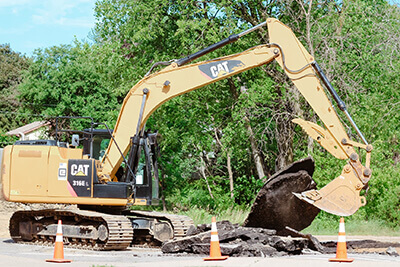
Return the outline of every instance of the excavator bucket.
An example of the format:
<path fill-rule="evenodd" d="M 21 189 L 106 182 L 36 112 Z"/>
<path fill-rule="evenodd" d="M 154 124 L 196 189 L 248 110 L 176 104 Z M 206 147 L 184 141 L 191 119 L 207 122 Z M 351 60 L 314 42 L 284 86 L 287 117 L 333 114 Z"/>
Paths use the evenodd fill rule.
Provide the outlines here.
<path fill-rule="evenodd" d="M 362 187 L 359 180 L 352 175 L 348 174 L 346 167 L 342 174 L 326 185 L 326 186 L 319 190 L 312 189 L 301 193 L 294 193 L 298 198 L 311 204 L 320 209 L 333 214 L 341 216 L 349 216 L 355 213 L 360 207 L 365 205 L 366 201 L 364 196 L 360 196 L 360 191 Z"/>
<path fill-rule="evenodd" d="M 316 189 L 316 184 L 312 178 L 314 170 L 314 162 L 312 158 L 308 157 L 292 164 L 286 168 L 276 173 L 268 179 L 259 192 L 248 216 L 244 223 L 245 227 L 259 227 L 269 229 L 275 229 L 278 235 L 287 235 L 292 233 L 285 228 L 288 227 L 300 231 L 310 225 L 321 209 L 300 200 L 293 194 Z"/>
<path fill-rule="evenodd" d="M 319 190 L 312 189 L 301 193 L 294 193 L 298 198 L 311 204 L 318 208 L 327 212 L 341 216 L 348 216 L 354 214 L 360 207 L 365 205 L 366 203 L 365 197 L 360 196 L 360 190 L 362 189 L 363 185 L 360 180 L 356 176 L 359 176 L 363 167 L 354 162 L 352 165 L 346 165 L 341 175 Z M 299 124 L 306 133 L 316 141 L 330 153 L 338 159 L 347 159 L 348 156 L 342 146 L 338 145 L 331 133 L 322 127 L 314 123 L 297 118 L 293 120 L 293 122 Z"/>

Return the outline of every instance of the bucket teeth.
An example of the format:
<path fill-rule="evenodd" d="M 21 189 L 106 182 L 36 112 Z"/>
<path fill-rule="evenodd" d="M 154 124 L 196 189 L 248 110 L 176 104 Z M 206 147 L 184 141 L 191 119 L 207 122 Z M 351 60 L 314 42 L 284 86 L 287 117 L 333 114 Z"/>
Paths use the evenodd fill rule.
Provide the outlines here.
<path fill-rule="evenodd" d="M 308 202 L 308 203 L 313 205 L 315 201 L 312 200 L 308 198 L 301 193 L 298 193 L 292 192 L 293 196 L 294 195 L 301 200 L 306 201 L 304 202 Z"/>

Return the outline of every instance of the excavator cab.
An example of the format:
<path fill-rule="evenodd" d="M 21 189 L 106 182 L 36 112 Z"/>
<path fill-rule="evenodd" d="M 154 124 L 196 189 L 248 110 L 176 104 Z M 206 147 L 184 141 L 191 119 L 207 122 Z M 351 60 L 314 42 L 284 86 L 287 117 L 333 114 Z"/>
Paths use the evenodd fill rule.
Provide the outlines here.
<path fill-rule="evenodd" d="M 136 152 L 134 151 L 135 147 L 133 144 L 131 151 L 128 155 L 127 161 L 122 164 L 121 165 L 116 174 L 115 181 L 110 184 L 121 183 L 121 184 L 128 183 L 135 189 L 129 197 L 134 198 L 133 205 L 158 205 L 159 201 L 159 185 L 158 156 L 159 152 L 157 139 L 158 133 L 152 133 L 149 131 L 145 131 L 139 139 L 139 145 Z M 83 154 L 87 155 L 91 155 L 90 158 L 101 161 L 105 155 L 105 152 L 112 138 L 112 130 L 106 129 L 94 129 L 90 128 L 84 130 L 83 137 Z"/>
<path fill-rule="evenodd" d="M 96 159 L 96 160 L 100 160 L 104 157 L 105 151 L 108 145 L 111 138 L 112 132 L 111 130 L 110 132 L 106 129 L 84 129 L 84 134 L 83 132 L 82 138 L 78 134 L 79 140 L 82 140 L 83 152 L 84 155 L 90 155 L 92 149 L 92 155 L 89 157 Z"/>

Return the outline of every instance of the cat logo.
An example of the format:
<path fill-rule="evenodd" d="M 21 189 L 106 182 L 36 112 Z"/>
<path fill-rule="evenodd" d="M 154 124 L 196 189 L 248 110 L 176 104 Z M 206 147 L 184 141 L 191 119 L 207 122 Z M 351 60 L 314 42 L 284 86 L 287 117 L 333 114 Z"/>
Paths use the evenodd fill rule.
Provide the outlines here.
<path fill-rule="evenodd" d="M 239 60 L 229 60 L 225 61 L 220 61 L 199 65 L 199 69 L 203 75 L 207 77 L 209 79 L 214 79 L 244 68 L 245 66 L 243 62 Z"/>
<path fill-rule="evenodd" d="M 228 63 L 228 61 L 227 61 L 220 63 L 216 65 L 210 67 L 210 71 L 212 75 L 213 78 L 215 78 L 219 76 L 226 75 L 224 74 L 229 73 L 229 70 L 227 65 Z"/>
<path fill-rule="evenodd" d="M 71 167 L 71 175 L 76 176 L 88 176 L 88 172 L 90 165 L 88 164 L 72 164 Z"/>

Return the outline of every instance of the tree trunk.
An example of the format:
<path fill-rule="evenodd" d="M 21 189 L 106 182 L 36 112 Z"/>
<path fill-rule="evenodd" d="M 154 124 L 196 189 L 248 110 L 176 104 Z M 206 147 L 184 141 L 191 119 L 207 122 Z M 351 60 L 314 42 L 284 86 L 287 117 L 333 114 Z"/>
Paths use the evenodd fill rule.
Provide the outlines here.
<path fill-rule="evenodd" d="M 233 192 L 234 188 L 233 171 L 232 172 L 231 161 L 230 150 L 224 147 L 218 136 L 217 129 L 218 128 L 214 128 L 214 132 L 215 138 L 217 142 L 223 151 L 226 153 L 227 157 L 227 166 L 229 178 L 230 184 L 230 189 L 231 197 L 233 200 L 234 196 Z M 213 120 L 214 122 L 214 119 Z"/>
<path fill-rule="evenodd" d="M 276 171 L 282 169 L 293 162 L 293 128 L 291 120 L 287 118 L 287 115 L 283 114 L 279 114 L 277 121 L 277 126 L 275 130 L 278 149 L 278 155 L 276 160 L 275 167 Z"/>
<path fill-rule="evenodd" d="M 200 157 L 202 165 L 201 165 L 199 169 L 201 174 L 203 177 L 205 181 L 211 198 L 214 199 L 214 196 L 213 195 L 210 187 L 208 181 L 205 171 L 205 169 L 206 163 L 205 163 L 203 158 L 201 157 Z"/>
<path fill-rule="evenodd" d="M 278 101 L 276 108 L 276 122 L 275 135 L 277 143 L 278 155 L 275 164 L 275 171 L 280 170 L 293 162 L 293 148 L 294 124 L 292 121 L 293 116 L 302 116 L 303 112 L 300 106 L 300 94 L 298 90 L 293 86 L 290 86 L 287 95 L 281 95 Z"/>
<path fill-rule="evenodd" d="M 250 124 L 250 122 L 247 116 L 245 117 L 244 117 L 246 128 L 249 136 L 249 140 L 251 145 L 252 155 L 256 168 L 259 179 L 263 179 L 265 176 L 264 168 L 262 160 L 260 153 L 260 151 L 258 150 L 256 141 L 254 137 L 254 133 Z"/>
<path fill-rule="evenodd" d="M 230 189 L 231 197 L 233 200 L 234 196 L 234 191 L 233 193 L 234 187 L 233 174 L 231 166 L 231 162 L 230 151 L 228 151 L 227 154 L 227 165 L 229 177 L 230 185 Z"/>
<path fill-rule="evenodd" d="M 259 151 L 253 130 L 250 124 L 250 121 L 247 113 L 244 118 L 245 122 L 245 126 L 248 134 L 251 147 L 252 155 L 254 162 L 256 166 L 257 174 L 259 179 L 263 179 L 265 176 L 265 170 L 264 172 L 265 167 L 263 161 L 262 162 L 261 152 Z M 234 99 L 234 100 L 238 100 L 238 93 L 235 85 L 232 79 L 228 79 L 229 86 L 231 94 Z"/>

